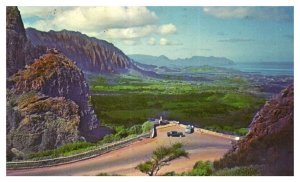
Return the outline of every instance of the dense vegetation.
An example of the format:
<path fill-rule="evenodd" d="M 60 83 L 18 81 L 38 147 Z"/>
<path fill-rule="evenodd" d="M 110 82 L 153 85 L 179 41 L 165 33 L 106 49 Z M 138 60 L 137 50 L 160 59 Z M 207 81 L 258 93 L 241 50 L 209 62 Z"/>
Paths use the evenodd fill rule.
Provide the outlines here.
<path fill-rule="evenodd" d="M 179 80 L 172 80 L 164 79 L 164 80 L 136 77 L 138 76 L 113 76 L 109 77 L 101 76 L 96 77 L 89 77 L 90 83 L 90 87 L 94 94 L 91 99 L 91 104 L 93 105 L 99 119 L 106 125 L 118 125 L 130 127 L 130 126 L 141 123 L 150 118 L 157 118 L 163 115 L 165 119 L 191 122 L 195 125 L 216 131 L 220 131 L 242 135 L 247 133 L 247 128 L 254 114 L 265 101 L 260 97 L 249 94 L 244 90 L 246 83 L 244 79 L 236 76 L 220 78 L 211 83 L 198 82 Z"/>

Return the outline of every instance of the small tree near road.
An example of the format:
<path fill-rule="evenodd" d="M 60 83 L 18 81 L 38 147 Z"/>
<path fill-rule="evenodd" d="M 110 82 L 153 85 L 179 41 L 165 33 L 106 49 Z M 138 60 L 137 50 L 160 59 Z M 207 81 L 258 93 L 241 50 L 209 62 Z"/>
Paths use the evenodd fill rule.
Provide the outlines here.
<path fill-rule="evenodd" d="M 188 159 L 188 153 L 181 147 L 184 146 L 180 143 L 176 143 L 168 147 L 163 146 L 156 149 L 153 153 L 151 159 L 143 163 L 140 164 L 135 168 L 146 174 L 150 176 L 157 175 L 158 171 L 164 166 L 169 164 L 169 162 L 175 159 L 182 157 L 187 157 Z"/>

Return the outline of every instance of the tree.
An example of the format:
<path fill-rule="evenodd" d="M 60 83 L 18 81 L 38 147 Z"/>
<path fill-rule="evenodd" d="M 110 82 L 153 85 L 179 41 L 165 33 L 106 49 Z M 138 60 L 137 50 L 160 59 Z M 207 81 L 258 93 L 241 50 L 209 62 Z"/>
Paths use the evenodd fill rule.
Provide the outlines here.
<path fill-rule="evenodd" d="M 176 143 L 168 147 L 163 146 L 156 149 L 153 153 L 151 159 L 143 163 L 140 164 L 135 168 L 146 174 L 150 176 L 156 175 L 161 168 L 166 165 L 169 165 L 169 162 L 173 160 L 181 157 L 185 157 L 188 158 L 188 153 L 181 147 L 184 146 L 180 143 Z"/>

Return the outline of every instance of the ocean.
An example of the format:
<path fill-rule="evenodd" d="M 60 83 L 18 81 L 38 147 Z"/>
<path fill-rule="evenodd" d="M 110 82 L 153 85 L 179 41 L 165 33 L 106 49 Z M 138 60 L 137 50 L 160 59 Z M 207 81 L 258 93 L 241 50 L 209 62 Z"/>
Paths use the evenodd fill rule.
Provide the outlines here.
<path fill-rule="evenodd" d="M 227 67 L 230 68 L 235 69 L 240 71 L 249 73 L 266 75 L 273 76 L 278 76 L 282 75 L 289 76 L 293 76 L 294 74 L 294 64 L 289 62 L 290 63 L 236 63 L 235 65 L 229 66 Z"/>

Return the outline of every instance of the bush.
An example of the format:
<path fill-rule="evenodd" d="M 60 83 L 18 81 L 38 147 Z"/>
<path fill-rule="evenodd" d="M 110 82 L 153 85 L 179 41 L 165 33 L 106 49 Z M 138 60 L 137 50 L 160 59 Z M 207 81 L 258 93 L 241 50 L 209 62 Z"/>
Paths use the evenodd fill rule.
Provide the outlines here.
<path fill-rule="evenodd" d="M 249 131 L 248 128 L 238 128 L 240 129 L 236 129 L 235 133 L 240 134 L 238 135 L 244 136 L 249 133 L 247 132 Z"/>
<path fill-rule="evenodd" d="M 143 133 L 149 132 L 153 127 L 154 125 L 152 122 L 148 121 L 144 122 L 142 125 L 142 129 Z"/>
<path fill-rule="evenodd" d="M 120 130 L 119 132 L 115 134 L 116 138 L 120 138 L 121 140 L 121 138 L 125 138 L 129 135 L 127 129 L 123 129 L 125 130 Z"/>
<path fill-rule="evenodd" d="M 211 175 L 213 171 L 211 162 L 207 161 L 203 162 L 205 161 L 200 161 L 196 162 L 194 166 L 192 171 L 188 172 L 185 172 L 180 175 L 187 176 L 209 176 Z"/>
<path fill-rule="evenodd" d="M 105 136 L 104 137 L 100 142 L 104 144 L 105 143 L 110 143 L 114 141 L 115 141 L 115 135 L 114 134 L 110 134 Z"/>
<path fill-rule="evenodd" d="M 214 176 L 257 176 L 261 175 L 259 170 L 258 167 L 252 166 L 245 166 L 243 167 L 238 167 L 230 168 L 225 168 L 221 170 L 219 170 L 213 173 Z"/>
<path fill-rule="evenodd" d="M 169 172 L 167 172 L 162 176 L 176 176 L 176 173 L 173 171 Z"/>
<path fill-rule="evenodd" d="M 73 143 L 69 143 L 62 146 L 56 149 L 51 150 L 47 150 L 30 154 L 29 157 L 30 158 L 34 158 L 51 157 L 57 157 L 64 154 L 69 152 L 78 150 L 90 147 L 95 145 L 95 144 L 87 142 L 75 142 Z"/>
<path fill-rule="evenodd" d="M 135 125 L 131 127 L 128 129 L 128 131 L 129 135 L 136 134 L 137 135 L 143 133 L 142 125 Z"/>

